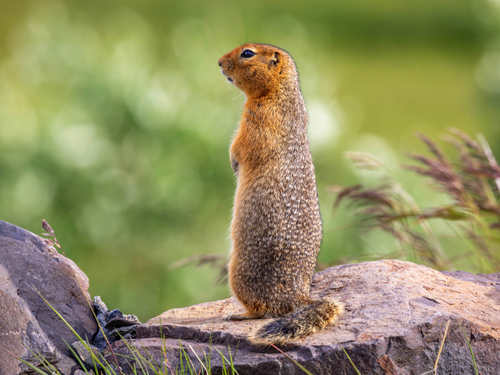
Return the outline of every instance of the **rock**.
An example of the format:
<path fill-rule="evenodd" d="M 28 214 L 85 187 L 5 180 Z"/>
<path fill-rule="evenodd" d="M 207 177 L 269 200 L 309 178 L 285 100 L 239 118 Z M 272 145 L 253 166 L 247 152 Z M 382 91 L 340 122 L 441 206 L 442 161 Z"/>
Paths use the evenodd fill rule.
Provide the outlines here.
<path fill-rule="evenodd" d="M 115 309 L 110 312 L 109 313 L 106 319 L 106 321 L 109 321 L 115 318 L 123 318 L 123 314 L 119 309 Z"/>
<path fill-rule="evenodd" d="M 95 359 L 101 360 L 100 351 L 94 346 L 90 345 L 86 346 L 80 341 L 76 341 L 71 345 L 82 362 L 90 368 L 93 368 L 97 366 L 98 370 L 101 366 L 97 363 L 94 363 Z"/>
<path fill-rule="evenodd" d="M 450 324 L 438 367 L 440 374 L 473 374 L 472 360 L 461 325 L 471 342 L 479 372 L 483 375 L 497 374 L 500 367 L 500 275 L 474 275 L 462 272 L 442 273 L 423 266 L 401 261 L 378 261 L 358 264 L 337 266 L 316 274 L 312 286 L 312 298 L 332 296 L 346 305 L 346 311 L 337 323 L 318 333 L 289 345 L 279 348 L 314 374 L 356 374 L 338 342 L 343 346 L 361 374 L 420 374 L 433 369 L 448 320 Z M 222 360 L 219 351 L 229 358 L 229 347 L 234 357 L 235 368 L 241 374 L 303 374 L 302 370 L 274 348 L 259 348 L 251 345 L 246 339 L 248 332 L 257 325 L 263 324 L 265 320 L 233 322 L 221 321 L 224 316 L 243 310 L 234 297 L 225 300 L 170 310 L 136 328 L 136 339 L 129 341 L 142 353 L 149 352 L 158 366 L 174 368 L 179 365 L 180 343 L 198 372 L 200 361 L 211 348 L 211 362 L 213 374 L 221 374 Z M 117 342 L 113 344 L 115 353 L 128 353 L 125 343 Z M 120 366 L 127 369 L 125 362 L 120 362 Z"/>
<path fill-rule="evenodd" d="M 117 318 L 119 317 L 111 319 L 107 322 L 104 328 L 108 329 L 108 330 L 121 328 L 124 327 L 134 326 L 138 324 L 139 323 L 133 322 L 132 322 L 123 318 Z"/>
<path fill-rule="evenodd" d="M 47 300 L 77 332 L 82 338 L 90 341 L 98 329 L 90 308 L 90 297 L 87 291 L 89 286 L 88 278 L 71 260 L 59 254 L 51 247 L 47 246 L 44 239 L 16 226 L 0 220 L 0 348 L 9 350 L 0 350 L 0 374 L 24 374 L 31 371 L 13 356 L 19 357 L 37 366 L 38 362 L 27 348 L 41 355 L 60 370 L 64 374 L 71 374 L 77 362 L 71 357 L 70 352 L 64 341 L 70 343 L 75 341 L 75 336 L 66 325 L 51 309 L 37 293 Z"/>
<path fill-rule="evenodd" d="M 124 315 L 121 311 L 117 309 L 110 311 L 100 297 L 96 296 L 92 305 L 97 319 L 101 328 L 95 336 L 92 343 L 94 345 L 101 350 L 107 349 L 108 345 L 123 338 L 135 338 L 135 328 L 140 322 L 138 318 L 134 315 Z M 104 338 L 103 332 L 106 336 Z"/>

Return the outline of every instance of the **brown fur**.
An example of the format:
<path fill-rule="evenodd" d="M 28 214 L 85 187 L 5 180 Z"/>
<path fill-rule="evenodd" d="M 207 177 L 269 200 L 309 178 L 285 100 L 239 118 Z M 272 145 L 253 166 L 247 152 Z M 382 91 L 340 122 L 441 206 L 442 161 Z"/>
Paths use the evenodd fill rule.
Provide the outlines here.
<path fill-rule="evenodd" d="M 329 324 L 333 323 L 343 311 L 343 305 L 326 299 L 313 301 L 307 305 L 299 307 L 293 312 L 274 320 L 269 323 L 262 326 L 255 330 L 250 334 L 249 339 L 252 343 L 259 345 L 268 345 L 269 343 L 280 344 L 285 344 L 293 340 L 299 339 L 316 332 L 322 329 Z"/>
<path fill-rule="evenodd" d="M 314 169 L 307 136 L 308 116 L 299 86 L 298 74 L 293 60 L 288 53 L 276 47 L 262 44 L 245 44 L 222 56 L 219 62 L 223 74 L 247 96 L 239 126 L 230 149 L 231 164 L 237 176 L 237 185 L 231 229 L 232 247 L 229 265 L 229 283 L 234 294 L 246 309 L 247 313 L 229 318 L 235 320 L 259 318 L 268 313 L 275 316 L 283 316 L 299 308 L 292 319 L 302 325 L 307 332 L 299 335 L 281 333 L 277 341 L 273 335 L 265 333 L 265 326 L 249 337 L 254 343 L 273 342 L 286 342 L 313 332 L 334 320 L 341 310 L 340 305 L 328 302 L 313 302 L 308 295 L 322 236 L 322 226 L 318 203 Z M 246 58 L 240 55 L 246 50 L 256 52 L 254 56 Z M 312 310 L 325 312 L 316 314 L 306 312 Z"/>

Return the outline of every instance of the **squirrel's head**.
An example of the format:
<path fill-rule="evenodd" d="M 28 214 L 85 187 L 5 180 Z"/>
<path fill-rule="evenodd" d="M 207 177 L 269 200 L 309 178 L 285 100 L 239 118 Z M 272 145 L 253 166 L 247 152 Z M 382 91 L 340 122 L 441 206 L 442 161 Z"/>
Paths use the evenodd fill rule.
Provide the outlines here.
<path fill-rule="evenodd" d="M 218 64 L 221 68 L 222 74 L 227 77 L 228 81 L 232 83 L 241 90 L 249 97 L 257 97 L 270 94 L 269 93 L 282 91 L 284 85 L 298 85 L 298 77 L 294 62 L 290 55 L 285 51 L 274 46 L 264 44 L 248 43 L 236 48 L 219 59 Z"/>

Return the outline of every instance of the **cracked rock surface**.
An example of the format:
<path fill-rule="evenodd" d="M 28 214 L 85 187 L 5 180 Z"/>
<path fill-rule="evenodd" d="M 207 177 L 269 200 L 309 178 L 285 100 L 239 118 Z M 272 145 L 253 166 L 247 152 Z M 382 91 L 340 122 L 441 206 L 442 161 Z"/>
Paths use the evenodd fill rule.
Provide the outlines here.
<path fill-rule="evenodd" d="M 332 295 L 346 305 L 346 311 L 337 323 L 318 333 L 289 345 L 280 347 L 286 354 L 300 363 L 314 374 L 356 374 L 337 341 L 344 347 L 361 374 L 420 374 L 433 369 L 447 322 L 451 321 L 439 364 L 439 374 L 473 373 L 472 359 L 465 338 L 465 333 L 472 344 L 479 371 L 482 375 L 497 374 L 500 368 L 500 274 L 475 275 L 464 272 L 440 272 L 413 263 L 391 260 L 336 266 L 314 275 L 311 295 L 314 299 Z M 159 366 L 174 368 L 179 364 L 179 341 L 195 366 L 201 367 L 198 358 L 204 358 L 212 342 L 212 369 L 214 374 L 221 373 L 221 357 L 215 349 L 220 350 L 229 359 L 228 346 L 233 354 L 236 369 L 241 374 L 303 374 L 302 370 L 275 349 L 253 347 L 245 338 L 253 327 L 263 324 L 264 320 L 228 322 L 222 320 L 223 316 L 244 311 L 235 298 L 225 300 L 202 304 L 180 309 L 172 309 L 136 328 L 137 338 L 132 341 L 139 351 L 147 350 Z M 128 352 L 123 342 L 115 342 L 114 347 L 117 352 Z"/>
<path fill-rule="evenodd" d="M 71 343 L 75 341 L 75 337 L 71 330 L 63 323 L 40 296 L 44 298 L 60 313 L 82 338 L 91 340 L 97 328 L 90 306 L 90 297 L 88 293 L 89 282 L 87 276 L 69 259 L 59 254 L 45 243 L 44 239 L 14 225 L 0 221 L 0 374 L 10 375 L 32 373 L 25 365 L 21 365 L 14 355 L 36 365 L 40 364 L 27 348 L 41 355 L 60 370 L 64 374 L 73 374 L 77 362 L 70 356 L 70 352 L 64 341 Z"/>

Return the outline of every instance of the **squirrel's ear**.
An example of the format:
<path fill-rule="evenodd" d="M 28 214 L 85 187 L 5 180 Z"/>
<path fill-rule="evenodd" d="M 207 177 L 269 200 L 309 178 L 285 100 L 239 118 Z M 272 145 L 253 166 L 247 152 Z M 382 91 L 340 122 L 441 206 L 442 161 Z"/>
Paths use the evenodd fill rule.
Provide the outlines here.
<path fill-rule="evenodd" d="M 282 56 L 280 52 L 279 51 L 275 51 L 273 54 L 272 59 L 271 57 L 270 63 L 275 66 L 278 66 L 282 61 Z"/>

